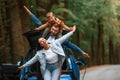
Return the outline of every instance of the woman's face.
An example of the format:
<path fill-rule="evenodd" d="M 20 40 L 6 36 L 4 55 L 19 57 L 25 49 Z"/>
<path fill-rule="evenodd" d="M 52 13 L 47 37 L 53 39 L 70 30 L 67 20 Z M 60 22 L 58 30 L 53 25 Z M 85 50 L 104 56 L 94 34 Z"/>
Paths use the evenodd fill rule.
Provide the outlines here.
<path fill-rule="evenodd" d="M 47 40 L 43 38 L 39 38 L 38 41 L 41 47 L 46 47 L 44 46 L 48 45 Z"/>

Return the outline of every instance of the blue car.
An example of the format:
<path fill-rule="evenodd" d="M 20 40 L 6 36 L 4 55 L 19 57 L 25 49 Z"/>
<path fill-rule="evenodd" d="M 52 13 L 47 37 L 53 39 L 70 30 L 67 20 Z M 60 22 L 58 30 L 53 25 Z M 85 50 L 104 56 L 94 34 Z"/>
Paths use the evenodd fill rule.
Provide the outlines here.
<path fill-rule="evenodd" d="M 80 65 L 85 64 L 84 61 L 85 63 L 84 59 L 81 60 L 83 60 L 82 62 L 79 58 L 78 60 L 74 59 L 74 58 L 71 54 L 71 53 L 68 49 L 64 49 L 66 54 L 67 54 L 66 58 L 64 64 L 63 62 L 62 72 L 60 76 L 60 80 L 80 80 L 80 74 L 79 69 Z M 21 65 L 25 63 L 34 56 L 39 47 L 38 42 L 38 38 L 39 38 L 41 34 L 40 35 L 40 31 L 32 30 L 33 31 L 29 31 L 22 34 L 27 38 L 27 39 L 30 45 L 30 49 L 28 49 L 28 53 L 24 60 L 23 60 Z M 20 76 L 20 80 L 43 80 L 40 70 L 39 65 L 40 67 L 40 63 L 38 62 L 36 62 L 36 63 L 32 65 L 29 67 L 27 67 L 22 70 L 21 71 Z"/>

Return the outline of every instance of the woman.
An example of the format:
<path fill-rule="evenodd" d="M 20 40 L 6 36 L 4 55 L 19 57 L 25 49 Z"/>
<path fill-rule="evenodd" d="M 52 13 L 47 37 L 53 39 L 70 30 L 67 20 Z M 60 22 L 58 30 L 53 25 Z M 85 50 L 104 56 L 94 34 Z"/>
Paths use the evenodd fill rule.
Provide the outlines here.
<path fill-rule="evenodd" d="M 39 61 L 41 65 L 40 67 L 42 75 L 44 79 L 45 80 L 58 80 L 59 78 L 59 77 L 61 66 L 65 58 L 65 55 L 61 45 L 65 40 L 71 36 L 76 29 L 75 25 L 72 29 L 72 31 L 70 32 L 58 39 L 54 40 L 53 41 L 51 44 L 48 43 L 46 39 L 42 38 L 39 38 L 38 43 L 39 41 L 40 46 L 44 48 L 43 49 L 38 51 L 37 52 L 35 56 L 26 63 L 23 65 L 17 68 L 22 69 L 23 69 L 23 68 L 31 65 L 37 61 Z"/>

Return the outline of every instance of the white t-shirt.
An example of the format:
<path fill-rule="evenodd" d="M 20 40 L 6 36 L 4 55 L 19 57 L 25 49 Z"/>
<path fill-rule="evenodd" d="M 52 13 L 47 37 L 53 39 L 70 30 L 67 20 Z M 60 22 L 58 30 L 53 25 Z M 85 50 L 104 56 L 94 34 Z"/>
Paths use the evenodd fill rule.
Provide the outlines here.
<path fill-rule="evenodd" d="M 51 48 L 47 49 L 49 50 L 45 50 L 45 55 L 47 64 L 48 63 L 53 63 L 58 62 L 58 55 L 57 54 L 52 52 Z"/>

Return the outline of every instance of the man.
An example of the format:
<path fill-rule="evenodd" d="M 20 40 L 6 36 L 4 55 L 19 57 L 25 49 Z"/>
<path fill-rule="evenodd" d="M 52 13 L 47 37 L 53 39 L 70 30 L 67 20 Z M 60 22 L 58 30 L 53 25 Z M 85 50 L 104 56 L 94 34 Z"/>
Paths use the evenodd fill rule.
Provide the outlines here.
<path fill-rule="evenodd" d="M 36 30 L 39 30 L 40 27 L 42 27 L 42 26 L 48 26 L 49 22 L 51 25 L 52 23 L 58 23 L 59 24 L 61 21 L 59 19 L 55 20 L 55 18 L 54 18 L 55 16 L 50 16 L 50 17 L 48 17 L 50 19 L 49 21 L 42 25 L 42 24 L 39 20 L 33 13 L 31 13 L 31 11 L 27 7 L 24 6 L 25 9 L 30 16 L 33 21 L 38 26 L 40 26 L 38 28 L 36 28 Z M 88 55 L 89 54 L 81 50 L 77 45 L 74 44 L 67 40 L 65 40 L 63 43 L 63 45 L 72 50 L 83 55 L 84 57 L 89 58 L 90 56 Z M 48 39 L 48 41 L 52 41 L 55 37 L 61 30 L 57 31 L 55 27 L 53 27 L 50 29 L 50 34 L 47 35 L 46 37 Z M 70 28 L 68 28 L 62 21 L 61 26 L 64 26 L 64 29 L 66 27 L 66 29 L 70 29 L 71 30 Z M 51 17 L 52 17 L 52 20 L 51 20 Z M 50 37 L 49 36 L 50 36 Z M 49 38 L 48 38 L 49 37 Z"/>

